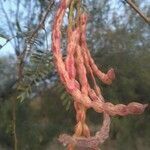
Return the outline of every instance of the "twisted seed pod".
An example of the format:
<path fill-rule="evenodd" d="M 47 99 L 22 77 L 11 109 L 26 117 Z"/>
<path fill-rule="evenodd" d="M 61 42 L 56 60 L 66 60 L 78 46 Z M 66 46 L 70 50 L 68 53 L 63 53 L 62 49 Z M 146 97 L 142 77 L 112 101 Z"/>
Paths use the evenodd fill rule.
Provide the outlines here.
<path fill-rule="evenodd" d="M 109 115 L 105 114 L 104 116 L 104 120 L 101 130 L 99 132 L 98 131 L 94 137 L 85 138 L 81 137 L 72 137 L 66 134 L 62 134 L 59 138 L 59 141 L 66 144 L 67 144 L 69 140 L 69 144 L 70 143 L 77 146 L 79 148 L 86 148 L 97 149 L 98 145 L 103 143 L 109 136 L 110 124 L 110 119 Z"/>
<path fill-rule="evenodd" d="M 79 108 L 76 108 L 77 114 L 77 121 L 78 121 L 75 131 L 76 135 L 80 136 L 82 135 L 88 137 L 86 138 L 73 136 L 73 137 L 66 135 L 62 135 L 59 139 L 62 143 L 67 144 L 72 144 L 67 148 L 71 150 L 75 147 L 90 148 L 97 149 L 97 147 L 101 142 L 102 144 L 109 134 L 110 120 L 109 116 L 113 116 L 117 115 L 124 116 L 130 114 L 140 114 L 144 111 L 148 104 L 143 105 L 139 103 L 133 102 L 127 105 L 121 104 L 114 105 L 109 102 L 105 102 L 100 90 L 97 85 L 94 76 L 94 74 L 99 78 L 106 84 L 111 84 L 115 77 L 114 70 L 112 69 L 108 70 L 107 74 L 105 74 L 100 70 L 99 70 L 90 54 L 90 53 L 87 47 L 86 38 L 86 27 L 87 17 L 85 13 L 81 14 L 80 19 L 81 32 L 80 43 L 78 43 L 79 36 L 77 27 L 75 30 L 68 33 L 69 37 L 68 39 L 67 54 L 68 52 L 65 62 L 63 61 L 61 52 L 60 48 L 61 40 L 61 34 L 60 29 L 65 11 L 72 0 L 61 0 L 60 6 L 56 14 L 52 34 L 52 47 L 55 65 L 58 73 L 62 82 L 66 88 L 67 92 L 72 96 L 75 103 Z M 99 113 L 104 113 L 104 119 L 102 127 L 100 131 L 98 131 L 94 137 L 90 137 L 89 130 L 85 122 L 85 113 L 86 113 L 85 109 L 92 108 Z M 91 75 L 92 79 L 94 83 L 94 89 L 91 88 L 86 77 L 88 71 Z M 77 59 L 75 59 L 75 53 L 77 53 Z M 76 74 L 78 74 L 78 78 L 77 80 Z M 75 60 L 76 62 L 77 65 L 75 65 Z M 75 36 L 70 36 L 73 34 Z"/>
<path fill-rule="evenodd" d="M 58 75 L 59 73 L 61 80 L 62 78 L 62 83 L 63 83 L 67 90 L 72 96 L 75 101 L 80 103 L 84 105 L 84 106 L 88 108 L 92 107 L 94 110 L 98 110 L 98 112 L 107 112 L 111 115 L 118 115 L 122 113 L 122 109 L 119 108 L 124 108 L 117 105 L 113 105 L 113 103 L 110 107 L 110 105 L 111 104 L 98 101 L 91 101 L 91 100 L 86 94 L 82 94 L 75 84 L 75 81 L 70 79 L 69 76 L 68 72 L 66 70 L 65 65 L 62 59 L 62 55 L 60 51 L 60 41 L 61 37 L 60 28 L 66 7 L 64 7 L 65 6 L 64 4 L 62 8 L 61 6 L 58 10 L 55 20 L 55 26 L 53 26 L 52 39 L 52 45 L 54 60 L 55 65 L 57 69 Z M 143 105 L 135 102 L 134 104 L 127 106 L 129 105 L 124 105 L 124 107 L 127 111 L 128 110 L 126 114 L 134 114 L 138 113 L 138 114 L 143 112 L 147 105 Z M 65 0 L 61 0 L 62 4 L 66 1 Z M 136 109 L 136 111 L 132 112 L 134 111 L 130 109 Z M 112 111 L 113 109 L 115 112 L 114 114 Z M 103 105 L 103 109 L 101 108 Z"/>
<path fill-rule="evenodd" d="M 107 74 L 105 74 L 100 70 L 99 70 L 94 61 L 93 58 L 92 58 L 87 46 L 86 39 L 86 29 L 87 15 L 84 13 L 83 13 L 80 18 L 81 18 L 80 21 L 81 19 L 81 23 L 82 27 L 81 25 L 82 34 L 81 41 L 82 39 L 82 44 L 85 50 L 87 57 L 89 60 L 88 60 L 92 69 L 94 74 L 101 80 L 106 84 L 111 84 L 112 82 L 115 78 L 115 74 L 113 69 L 108 70 Z"/>
<path fill-rule="evenodd" d="M 78 28 L 73 31 L 71 31 L 73 30 L 69 28 L 68 31 L 68 39 L 67 52 L 67 56 L 65 62 L 66 71 L 68 72 L 70 79 L 74 79 L 76 75 L 75 61 L 74 58 L 75 51 L 79 38 L 79 30 Z"/>
<path fill-rule="evenodd" d="M 84 65 L 84 62 L 83 57 L 81 53 L 81 47 L 78 45 L 76 49 L 76 57 L 75 61 L 76 59 L 76 64 L 77 72 L 79 77 L 79 81 L 81 85 L 81 93 L 87 95 L 88 93 L 88 82 L 86 74 L 86 69 Z"/>

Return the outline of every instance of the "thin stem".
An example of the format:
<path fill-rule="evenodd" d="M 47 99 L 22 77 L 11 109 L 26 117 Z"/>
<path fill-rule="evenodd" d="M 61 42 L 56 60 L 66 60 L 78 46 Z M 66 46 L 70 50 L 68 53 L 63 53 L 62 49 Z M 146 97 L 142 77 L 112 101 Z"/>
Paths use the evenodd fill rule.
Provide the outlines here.
<path fill-rule="evenodd" d="M 19 70 L 18 73 L 18 77 L 21 78 L 23 77 L 23 73 L 24 63 L 25 58 L 30 54 L 33 43 L 32 42 L 35 38 L 35 37 L 40 29 L 43 28 L 44 28 L 44 24 L 46 19 L 47 19 L 49 13 L 54 3 L 54 0 L 50 1 L 50 2 L 46 11 L 40 22 L 36 28 L 35 29 L 30 36 L 28 40 L 29 46 L 27 43 L 27 45 L 24 49 L 21 55 L 19 56 L 20 62 L 18 65 Z"/>
<path fill-rule="evenodd" d="M 72 28 L 73 26 L 73 20 L 74 12 L 74 8 L 76 0 L 73 0 L 70 5 L 69 12 L 69 23 L 68 28 Z"/>
<path fill-rule="evenodd" d="M 6 41 L 0 48 L 1 49 L 6 45 L 13 39 L 16 38 L 16 35 L 7 39 L 6 40 Z"/>
<path fill-rule="evenodd" d="M 13 128 L 14 142 L 14 150 L 18 150 L 18 142 L 16 128 L 16 99 L 15 98 L 11 101 L 13 101 L 13 121 L 12 119 Z"/>
<path fill-rule="evenodd" d="M 146 22 L 149 24 L 150 24 L 150 18 L 144 15 L 140 10 L 132 1 L 133 0 L 124 0 L 138 13 L 145 21 Z"/>

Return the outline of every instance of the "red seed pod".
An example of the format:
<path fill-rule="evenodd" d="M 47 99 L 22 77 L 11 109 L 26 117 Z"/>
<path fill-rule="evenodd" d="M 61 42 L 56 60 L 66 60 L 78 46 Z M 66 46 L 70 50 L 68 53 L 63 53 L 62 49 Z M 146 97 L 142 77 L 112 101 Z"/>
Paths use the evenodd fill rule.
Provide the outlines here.
<path fill-rule="evenodd" d="M 88 137 L 90 137 L 90 131 L 87 125 L 84 123 L 83 126 L 83 134 L 82 132 L 83 136 Z"/>
<path fill-rule="evenodd" d="M 135 102 L 131 102 L 133 103 L 129 103 L 127 106 L 128 110 L 130 113 L 131 114 L 139 114 L 143 113 L 145 109 L 148 105 L 149 104 L 143 104 L 145 105 Z"/>
<path fill-rule="evenodd" d="M 74 65 L 75 64 L 74 61 L 74 56 L 72 55 L 68 57 L 67 57 L 65 62 L 65 66 L 70 78 L 70 79 L 74 79 L 76 75 L 76 69 Z"/>
<path fill-rule="evenodd" d="M 74 144 L 78 147 L 90 148 L 94 148 L 96 149 L 98 145 L 104 142 L 106 138 L 108 138 L 109 134 L 110 122 L 110 117 L 108 116 L 113 116 L 118 115 L 123 116 L 131 114 L 141 114 L 145 109 L 149 105 L 143 105 L 139 103 L 133 102 L 127 105 L 122 104 L 114 105 L 109 102 L 105 102 L 100 89 L 97 85 L 94 75 L 98 77 L 101 81 L 108 85 L 112 83 L 115 78 L 115 74 L 114 69 L 111 68 L 106 74 L 104 73 L 98 68 L 93 59 L 88 48 L 86 40 L 86 34 L 87 14 L 85 13 L 80 14 L 79 19 L 78 25 L 74 26 L 68 29 L 67 50 L 67 55 L 64 63 L 61 52 L 61 30 L 60 30 L 62 23 L 63 18 L 66 10 L 69 6 L 72 0 L 61 0 L 61 3 L 55 17 L 52 34 L 52 49 L 54 58 L 54 62 L 58 73 L 62 82 L 66 88 L 67 92 L 71 95 L 74 101 L 75 105 L 74 104 L 77 115 L 76 117 L 77 119 L 77 123 L 74 137 L 66 135 L 61 136 L 60 141 L 66 144 L 72 144 L 68 146 L 68 150 L 74 149 Z M 104 114 L 104 118 L 102 127 L 100 131 L 98 131 L 94 137 L 90 137 L 90 132 L 88 127 L 85 122 L 86 116 L 86 110 L 89 108 L 93 108 L 96 112 Z M 93 88 L 87 78 L 87 73 L 89 73 L 93 83 Z M 87 138 L 75 137 L 75 135 L 89 137 Z"/>
<path fill-rule="evenodd" d="M 76 63 L 77 73 L 79 77 L 79 81 L 81 85 L 81 90 L 82 94 L 88 95 L 88 82 L 86 73 L 86 69 L 84 65 L 84 60 L 81 52 L 81 48 L 78 44 L 76 51 L 76 60 L 75 58 Z"/>
<path fill-rule="evenodd" d="M 88 61 L 92 70 L 95 75 L 106 84 L 108 84 L 108 85 L 112 83 L 112 79 L 113 81 L 115 77 L 114 70 L 112 69 L 111 68 L 108 72 L 108 74 L 104 74 L 101 70 L 99 70 L 94 61 L 93 58 L 92 58 L 87 46 L 86 39 L 86 29 L 87 15 L 84 13 L 83 13 L 80 18 L 81 22 L 81 27 L 82 33 L 81 38 L 82 44 L 82 48 L 83 48 L 85 52 L 84 55 L 86 55 L 87 55 L 87 57 L 85 56 L 86 60 L 86 62 Z M 87 59 L 88 57 L 88 60 Z"/>
<path fill-rule="evenodd" d="M 82 127 L 82 123 L 80 122 L 78 122 L 75 128 L 75 135 L 78 137 L 82 135 L 83 128 Z"/>
<path fill-rule="evenodd" d="M 107 76 L 110 78 L 108 79 L 114 80 L 115 78 L 115 73 L 113 68 L 112 67 L 109 71 L 108 69 Z"/>
<path fill-rule="evenodd" d="M 115 109 L 116 114 L 120 115 L 121 116 L 125 116 L 129 114 L 128 110 L 126 105 L 121 104 L 117 104 L 119 105 L 116 105 L 114 109 Z"/>

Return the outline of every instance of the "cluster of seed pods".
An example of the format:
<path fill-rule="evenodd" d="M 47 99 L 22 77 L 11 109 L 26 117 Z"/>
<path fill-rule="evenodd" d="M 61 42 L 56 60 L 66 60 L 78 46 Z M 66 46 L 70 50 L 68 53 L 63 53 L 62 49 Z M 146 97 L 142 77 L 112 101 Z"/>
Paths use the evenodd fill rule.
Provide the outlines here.
<path fill-rule="evenodd" d="M 120 115 L 121 116 L 125 116 L 131 114 L 140 114 L 144 111 L 148 104 L 142 104 L 134 102 L 127 104 L 129 105 L 119 104 L 115 105 L 109 102 L 105 102 L 100 89 L 96 83 L 95 76 L 99 78 L 102 82 L 109 85 L 115 78 L 115 74 L 113 69 L 108 70 L 106 74 L 101 71 L 96 65 L 93 59 L 90 54 L 86 41 L 86 33 L 87 15 L 85 12 L 80 14 L 79 18 L 78 23 L 75 28 L 68 28 L 67 35 L 67 45 L 66 49 L 67 53 L 65 60 L 62 58 L 61 47 L 61 28 L 65 12 L 69 7 L 73 0 L 61 0 L 60 5 L 56 13 L 53 27 L 52 36 L 52 46 L 54 61 L 56 68 L 61 80 L 67 91 L 72 97 L 74 101 L 74 105 L 76 112 L 76 116 L 77 124 L 75 128 L 75 132 L 73 136 L 71 136 L 64 134 L 59 137 L 59 141 L 66 145 L 68 150 L 81 149 L 98 149 L 98 146 L 102 143 L 109 137 L 110 123 L 110 116 Z M 103 113 L 104 118 L 103 119 L 103 123 L 100 130 L 94 136 L 90 136 L 90 131 L 86 123 L 86 112 L 88 108 L 92 108 L 99 113 Z M 93 86 L 88 82 L 87 73 L 91 78 L 92 83 L 93 81 Z"/>

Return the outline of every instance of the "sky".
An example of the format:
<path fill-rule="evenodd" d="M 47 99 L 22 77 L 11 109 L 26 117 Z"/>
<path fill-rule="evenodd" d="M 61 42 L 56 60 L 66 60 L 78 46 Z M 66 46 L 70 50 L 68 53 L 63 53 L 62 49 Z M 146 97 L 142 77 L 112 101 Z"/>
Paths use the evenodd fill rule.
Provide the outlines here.
<path fill-rule="evenodd" d="M 12 45 L 12 42 L 8 42 L 4 47 L 0 49 L 0 57 L 1 57 L 9 55 L 13 55 L 15 54 L 14 49 Z M 13 2 L 13 0 L 7 0 L 4 2 L 3 0 L 4 7 L 4 8 L 6 12 L 12 10 L 12 7 L 15 11 L 16 9 L 17 4 L 13 3 L 16 1 Z M 2 17 L 1 19 L 0 26 L 0 30 L 2 25 L 3 27 L 3 25 L 5 26 L 7 25 L 6 22 L 5 16 L 3 15 L 1 15 L 3 13 L 0 11 L 0 14 Z M 4 45 L 7 39 L 0 37 L 0 44 L 1 46 Z M 117 0 L 111 0 L 112 4 L 112 7 L 115 7 L 115 1 Z M 23 9 L 24 8 L 21 8 L 21 12 Z M 0 0 L 1 2 L 2 0 Z M 1 30 L 0 32 L 1 34 Z"/>
<path fill-rule="evenodd" d="M 8 42 L 4 47 L 0 49 L 0 57 L 4 56 L 13 55 L 15 54 L 12 46 L 10 42 Z M 5 44 L 6 40 L 6 39 L 0 37 L 0 44 L 1 46 Z"/>
<path fill-rule="evenodd" d="M 15 28 L 16 30 L 16 25 L 13 24 L 16 20 L 16 16 L 17 4 L 18 0 L 0 0 L 0 14 L 1 18 L 0 23 L 0 47 L 5 44 L 5 42 L 8 40 L 2 37 L 1 38 L 1 34 L 6 33 L 9 38 L 13 37 L 10 33 L 10 29 L 9 29 L 7 21 L 6 16 L 3 11 L 3 9 L 4 8 L 10 21 L 12 22 L 12 29 L 13 27 L 14 32 L 14 36 L 16 35 Z M 34 0 L 25 1 L 27 0 L 21 0 L 21 5 L 19 5 L 19 9 L 18 18 L 22 18 L 19 21 L 20 26 L 22 27 L 23 31 L 25 31 L 27 27 L 26 26 L 28 22 L 28 20 L 25 20 L 26 17 L 30 18 L 31 13 L 26 10 L 30 10 L 29 9 L 33 10 L 33 6 L 32 3 L 33 3 L 36 1 Z M 11 55 L 14 55 L 15 53 L 13 46 L 13 44 L 14 40 L 12 39 L 11 41 L 7 43 L 4 47 L 0 49 L 0 57 Z M 26 3 L 30 3 L 32 4 L 27 6 L 32 6 L 29 8 L 30 7 L 26 7 Z M 38 16 L 39 15 L 35 16 L 34 21 L 37 20 Z M 38 9 L 34 10 L 35 13 L 40 10 Z M 2 5 L 3 7 L 2 9 Z"/>
<path fill-rule="evenodd" d="M 17 4 L 17 0 L 6 0 L 4 1 L 3 2 L 5 11 L 7 12 L 8 11 L 12 11 L 12 14 L 9 15 L 10 19 L 14 19 L 15 17 L 12 10 L 16 10 Z M 9 55 L 13 55 L 15 54 L 12 44 L 12 42 L 8 42 L 4 47 L 0 49 L 0 57 Z M 120 1 L 122 0 L 110 0 L 111 5 L 112 9 L 116 9 L 118 10 L 118 14 L 119 13 L 124 11 L 121 9 L 123 9 L 122 5 L 123 5 Z M 0 23 L 0 35 L 2 31 L 2 29 L 8 30 L 8 29 L 5 16 L 0 9 L 1 20 Z M 1 47 L 4 43 L 5 45 L 5 43 L 7 39 L 0 37 L 0 45 Z M 150 0 L 144 0 L 144 3 L 148 3 L 146 4 L 150 5 Z M 22 10 L 25 8 L 21 7 L 20 8 L 20 12 L 25 10 Z M 141 0 L 141 4 L 142 2 L 142 0 Z M 33 1 L 35 0 L 30 0 Z M 142 4 L 141 7 L 142 9 Z M 143 9 L 142 11 L 144 11 Z M 0 0 L 1 1 L 3 0 Z M 110 16 L 111 18 L 111 15 Z M 4 27 L 6 28 L 3 28 Z"/>
<path fill-rule="evenodd" d="M 0 57 L 4 56 L 13 55 L 14 54 L 14 50 L 11 43 L 9 41 L 5 46 L 0 49 Z M 5 28 L 2 28 L 6 26 L 5 21 L 6 23 L 6 21 L 5 17 L 1 11 L 0 9 L 1 20 L 0 23 L 0 34 L 4 32 L 1 30 Z M 15 5 L 11 3 L 11 0 L 7 1 L 7 0 L 4 2 L 2 3 L 4 3 L 4 7 L 6 12 L 11 8 L 9 7 L 14 7 Z M 7 39 L 3 38 L 0 36 L 0 46 L 4 45 Z M 1 1 L 3 0 L 0 0 Z"/>

